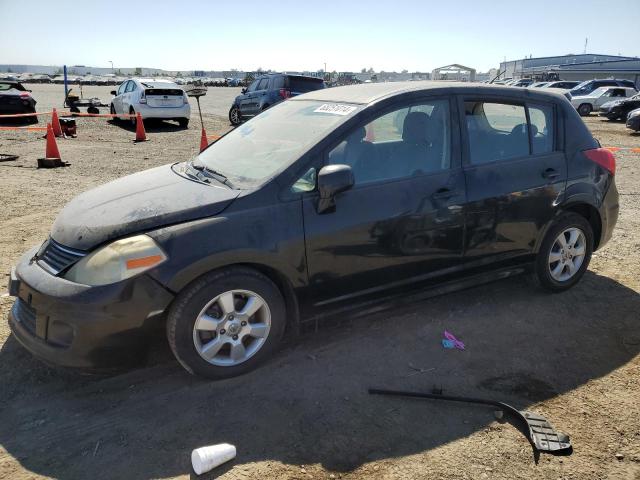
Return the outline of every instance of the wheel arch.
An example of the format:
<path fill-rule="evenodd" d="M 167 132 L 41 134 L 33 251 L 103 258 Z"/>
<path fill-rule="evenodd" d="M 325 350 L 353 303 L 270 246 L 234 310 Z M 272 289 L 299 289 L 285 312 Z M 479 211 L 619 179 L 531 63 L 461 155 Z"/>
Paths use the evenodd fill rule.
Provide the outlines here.
<path fill-rule="evenodd" d="M 235 267 L 246 268 L 254 270 L 265 276 L 274 283 L 282 295 L 285 303 L 287 330 L 289 330 L 295 335 L 299 334 L 300 322 L 300 309 L 297 295 L 292 284 L 285 274 L 273 267 L 265 264 L 250 262 L 241 262 L 217 266 L 182 284 L 178 291 L 181 291 L 204 276 L 216 271 L 231 269 Z"/>
<path fill-rule="evenodd" d="M 575 213 L 581 216 L 587 220 L 591 226 L 593 231 L 593 237 L 594 243 L 593 248 L 594 252 L 598 248 L 601 241 L 602 229 L 602 220 L 599 212 L 597 208 L 589 202 L 582 200 L 578 200 L 562 205 L 556 212 L 553 218 L 545 225 L 540 234 L 535 249 L 535 253 L 538 253 L 541 245 L 548 231 L 554 223 L 557 218 L 564 213 L 569 212 Z"/>

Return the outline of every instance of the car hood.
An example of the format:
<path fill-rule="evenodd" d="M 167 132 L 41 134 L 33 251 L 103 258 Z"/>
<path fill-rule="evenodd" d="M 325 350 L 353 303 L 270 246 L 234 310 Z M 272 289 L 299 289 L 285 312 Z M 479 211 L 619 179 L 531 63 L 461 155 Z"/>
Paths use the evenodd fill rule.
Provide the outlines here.
<path fill-rule="evenodd" d="M 57 243 L 80 250 L 89 250 L 107 241 L 167 225 L 193 220 L 219 214 L 239 195 L 240 191 L 231 189 L 221 184 L 205 184 L 188 179 L 175 172 L 172 165 L 166 165 L 124 177 L 83 193 L 76 197 L 64 207 L 55 221 L 50 235 Z"/>
<path fill-rule="evenodd" d="M 625 102 L 622 100 L 613 100 L 615 101 L 611 101 L 604 103 L 601 107 L 601 109 L 610 109 L 617 106 L 621 105 Z"/>

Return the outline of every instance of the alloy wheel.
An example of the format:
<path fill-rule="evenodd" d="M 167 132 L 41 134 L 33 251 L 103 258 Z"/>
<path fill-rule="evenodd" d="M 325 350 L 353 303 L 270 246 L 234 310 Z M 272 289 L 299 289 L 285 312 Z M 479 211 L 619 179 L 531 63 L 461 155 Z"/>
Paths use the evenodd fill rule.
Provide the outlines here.
<path fill-rule="evenodd" d="M 586 250 L 586 239 L 584 233 L 579 228 L 571 227 L 561 232 L 554 242 L 549 253 L 548 261 L 549 271 L 552 278 L 559 282 L 565 282 L 572 278 L 579 270 L 585 258 Z"/>
<path fill-rule="evenodd" d="M 231 290 L 218 295 L 213 299 L 202 309 L 195 322 L 193 329 L 193 341 L 199 355 L 208 362 L 217 366 L 234 366 L 242 363 L 257 353 L 264 344 L 268 336 L 271 326 L 271 315 L 269 307 L 265 300 L 256 293 L 248 290 Z"/>

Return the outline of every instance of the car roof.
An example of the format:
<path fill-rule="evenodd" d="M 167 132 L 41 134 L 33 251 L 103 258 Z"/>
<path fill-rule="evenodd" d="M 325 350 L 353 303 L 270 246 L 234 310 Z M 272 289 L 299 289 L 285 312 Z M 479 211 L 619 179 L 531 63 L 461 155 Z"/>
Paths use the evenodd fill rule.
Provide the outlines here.
<path fill-rule="evenodd" d="M 408 81 L 401 82 L 367 83 L 329 88 L 315 91 L 292 98 L 288 101 L 297 101 L 312 100 L 359 104 L 370 104 L 385 98 L 405 93 L 418 92 L 458 93 L 490 95 L 488 94 L 509 96 L 526 95 L 557 98 L 563 96 L 554 92 L 542 91 L 535 89 L 516 89 L 506 86 L 491 84 L 443 81 Z"/>

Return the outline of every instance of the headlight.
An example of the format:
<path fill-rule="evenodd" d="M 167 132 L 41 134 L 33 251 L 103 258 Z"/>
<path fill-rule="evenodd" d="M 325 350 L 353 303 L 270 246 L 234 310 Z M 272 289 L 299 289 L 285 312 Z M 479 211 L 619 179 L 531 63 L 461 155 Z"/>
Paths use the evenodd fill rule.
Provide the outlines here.
<path fill-rule="evenodd" d="M 70 269 L 64 277 L 68 280 L 77 283 L 94 286 L 103 285 L 114 283 L 127 279 L 152 268 L 164 262 L 167 258 L 165 254 L 152 238 L 145 235 L 138 235 L 116 241 L 99 249 L 83 258 Z"/>

